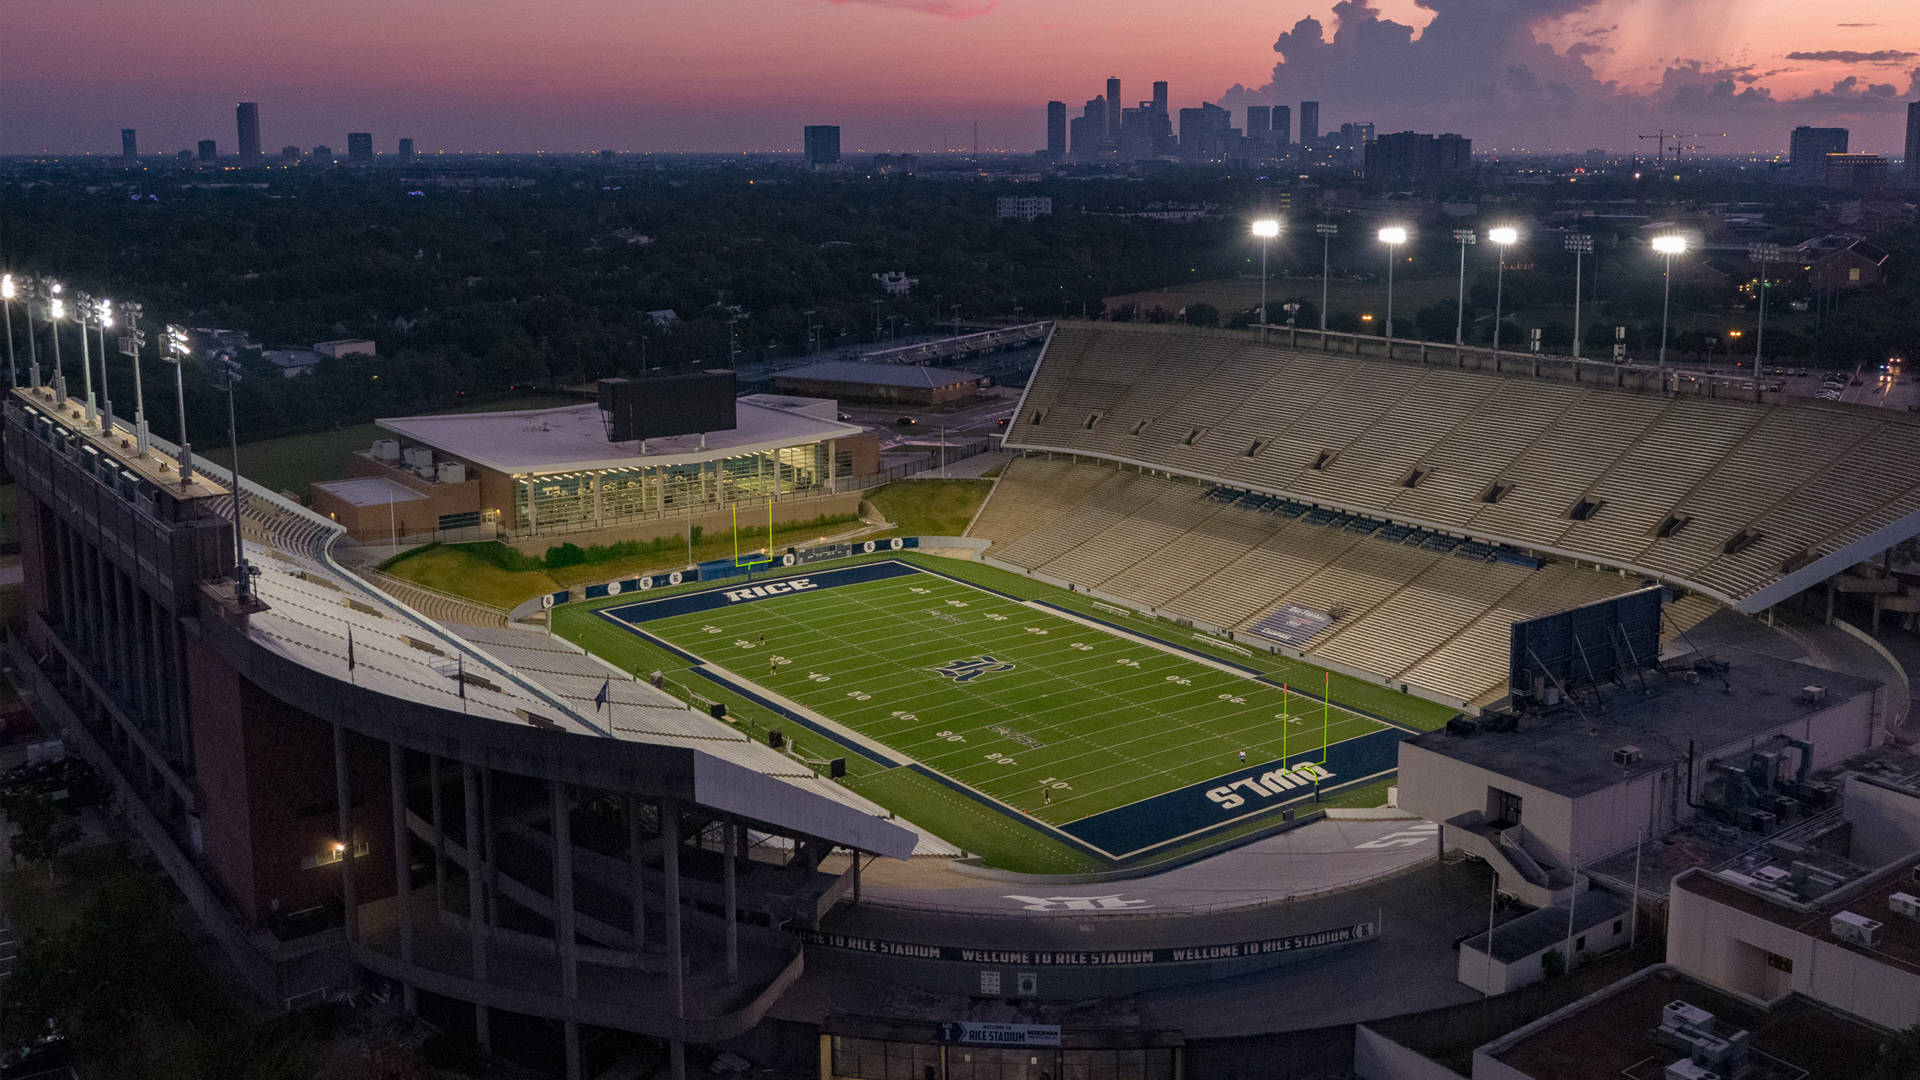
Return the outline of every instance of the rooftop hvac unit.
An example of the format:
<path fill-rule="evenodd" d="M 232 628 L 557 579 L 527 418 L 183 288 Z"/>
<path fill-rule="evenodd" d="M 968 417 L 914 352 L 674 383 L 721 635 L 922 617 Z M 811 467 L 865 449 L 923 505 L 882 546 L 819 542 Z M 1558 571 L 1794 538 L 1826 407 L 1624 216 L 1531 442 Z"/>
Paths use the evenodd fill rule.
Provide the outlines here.
<path fill-rule="evenodd" d="M 1750 808 L 1744 808 L 1737 812 L 1741 826 L 1749 831 L 1763 833 L 1771 831 L 1777 823 L 1777 817 L 1769 811 Z"/>
<path fill-rule="evenodd" d="M 1695 1063 L 1689 1058 L 1683 1058 L 1668 1065 L 1664 1071 L 1664 1080 L 1722 1080 L 1721 1075 L 1704 1066 Z"/>
<path fill-rule="evenodd" d="M 1642 756 L 1642 751 L 1639 747 L 1630 745 L 1617 748 L 1612 751 L 1612 760 L 1615 765 L 1625 767 L 1638 763 Z"/>
<path fill-rule="evenodd" d="M 1896 913 L 1909 918 L 1920 919 L 1920 898 L 1904 892 L 1895 892 L 1889 899 L 1889 907 Z"/>
<path fill-rule="evenodd" d="M 1848 911 L 1841 911 L 1830 918 L 1830 931 L 1834 937 L 1869 948 L 1875 947 L 1878 933 L 1883 924 Z"/>
<path fill-rule="evenodd" d="M 437 467 L 437 478 L 440 483 L 463 483 L 466 479 L 466 472 L 464 464 L 459 462 L 442 462 Z"/>
<path fill-rule="evenodd" d="M 404 454 L 406 465 L 415 471 L 426 470 L 430 474 L 433 467 L 433 453 L 431 448 L 407 448 Z"/>
<path fill-rule="evenodd" d="M 1711 1013 L 1682 1001 L 1675 1000 L 1662 1008 L 1662 1030 L 1675 1031 L 1690 1029 L 1706 1030 L 1710 1028 L 1714 1018 Z"/>
<path fill-rule="evenodd" d="M 1789 871 L 1776 866 L 1768 865 L 1755 871 L 1754 877 L 1770 885 L 1781 886 L 1790 879 L 1792 875 Z"/>
<path fill-rule="evenodd" d="M 391 463 L 400 460 L 400 446 L 398 441 L 393 439 L 380 439 L 373 442 L 371 452 L 373 458 L 379 461 Z"/>
<path fill-rule="evenodd" d="M 1824 702 L 1827 698 L 1827 687 L 1819 685 L 1808 685 L 1802 687 L 1799 693 L 1799 700 L 1806 704 L 1815 704 Z"/>

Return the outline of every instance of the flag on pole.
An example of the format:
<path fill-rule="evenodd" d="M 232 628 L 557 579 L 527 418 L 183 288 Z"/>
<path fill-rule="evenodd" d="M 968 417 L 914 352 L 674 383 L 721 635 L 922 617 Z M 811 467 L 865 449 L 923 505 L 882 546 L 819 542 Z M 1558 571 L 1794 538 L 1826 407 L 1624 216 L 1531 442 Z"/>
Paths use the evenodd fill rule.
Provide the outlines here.
<path fill-rule="evenodd" d="M 608 705 L 610 700 L 610 678 L 603 681 L 603 685 L 595 696 L 594 701 L 596 712 L 600 711 L 604 707 Z"/>
<path fill-rule="evenodd" d="M 347 640 L 347 666 L 350 673 L 355 669 L 356 665 L 352 628 L 349 625 Z"/>

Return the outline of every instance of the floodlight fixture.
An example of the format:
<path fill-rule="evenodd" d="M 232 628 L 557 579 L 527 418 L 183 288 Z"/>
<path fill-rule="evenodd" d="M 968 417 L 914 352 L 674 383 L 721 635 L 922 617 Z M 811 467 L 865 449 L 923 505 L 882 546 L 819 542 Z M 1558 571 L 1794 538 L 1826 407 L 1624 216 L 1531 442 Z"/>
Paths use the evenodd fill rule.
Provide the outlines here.
<path fill-rule="evenodd" d="M 192 482 L 192 454 L 185 425 L 186 416 L 182 370 L 186 359 L 192 352 L 188 331 L 182 326 L 170 324 L 166 328 L 163 358 L 174 367 L 178 408 L 178 451 L 177 464 L 181 488 L 186 488 Z M 241 526 L 236 518 L 235 529 Z"/>
<path fill-rule="evenodd" d="M 1488 235 L 1489 240 L 1503 247 L 1516 243 L 1519 235 L 1516 228 L 1509 226 L 1500 226 L 1489 230 Z"/>
<path fill-rule="evenodd" d="M 1656 237 L 1652 240 L 1653 251 L 1669 256 L 1683 253 L 1687 250 L 1688 246 L 1686 237 L 1676 234 L 1669 234 Z"/>
<path fill-rule="evenodd" d="M 1402 226 L 1389 226 L 1379 230 L 1378 239 L 1389 245 L 1398 245 L 1406 242 L 1408 238 L 1408 231 Z"/>
<path fill-rule="evenodd" d="M 1280 222 L 1274 219 L 1261 219 L 1253 222 L 1251 228 L 1253 235 L 1265 239 L 1270 239 L 1278 236 L 1280 232 Z"/>

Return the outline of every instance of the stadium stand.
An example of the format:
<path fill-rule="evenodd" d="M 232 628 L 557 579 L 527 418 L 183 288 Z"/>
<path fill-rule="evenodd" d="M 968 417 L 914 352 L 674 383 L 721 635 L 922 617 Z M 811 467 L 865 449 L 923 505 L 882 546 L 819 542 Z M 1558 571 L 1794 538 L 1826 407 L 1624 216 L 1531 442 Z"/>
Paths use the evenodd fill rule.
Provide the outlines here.
<path fill-rule="evenodd" d="M 1920 519 L 1920 424 L 1897 412 L 1816 404 L 1784 405 L 1637 391 L 1263 346 L 1232 332 L 1118 324 L 1062 323 L 1057 327 L 1005 437 L 1009 448 L 1083 455 L 1305 501 L 1335 511 L 1460 534 L 1467 538 L 1602 563 L 1699 591 L 1743 612 L 1759 611 L 1911 531 Z M 1060 554 L 1053 533 L 1103 524 L 1102 510 L 1131 515 L 1137 502 L 1109 502 L 1039 530 L 1043 507 L 990 504 L 976 534 L 993 537 L 1005 514 L 1036 522 L 1001 557 L 1034 567 Z"/>
<path fill-rule="evenodd" d="M 1216 631 L 1244 631 L 1274 610 L 1289 603 L 1329 613 L 1333 620 L 1300 651 L 1313 660 L 1391 683 L 1403 683 L 1446 701 L 1481 706 L 1504 696 L 1509 624 L 1636 588 L 1638 580 L 1558 561 L 1544 565 L 1517 550 L 1311 508 L 1299 502 L 1093 462 L 1026 457 L 1010 463 L 969 534 L 992 541 L 989 558 Z"/>

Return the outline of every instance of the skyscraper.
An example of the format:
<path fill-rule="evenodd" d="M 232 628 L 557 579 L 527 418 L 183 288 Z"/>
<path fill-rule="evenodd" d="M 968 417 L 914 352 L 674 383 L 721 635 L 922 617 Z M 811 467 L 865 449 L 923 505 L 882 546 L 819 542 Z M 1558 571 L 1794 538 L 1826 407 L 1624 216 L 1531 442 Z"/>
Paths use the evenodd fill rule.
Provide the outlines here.
<path fill-rule="evenodd" d="M 1063 101 L 1049 101 L 1046 106 L 1047 156 L 1054 160 L 1064 160 L 1067 151 L 1068 128 L 1066 106 Z"/>
<path fill-rule="evenodd" d="M 1802 125 L 1793 129 L 1790 136 L 1789 169 L 1808 182 L 1818 183 L 1824 180 L 1827 154 L 1847 153 L 1849 141 L 1849 130 L 1845 128 L 1815 127 Z"/>
<path fill-rule="evenodd" d="M 207 139 L 197 141 L 198 161 L 207 162 L 215 161 L 217 157 L 217 145 L 216 140 Z"/>
<path fill-rule="evenodd" d="M 1096 97 L 1085 102 L 1082 116 L 1071 121 L 1069 125 L 1071 155 L 1077 160 L 1093 160 L 1098 156 L 1101 143 L 1105 142 L 1107 123 L 1107 104 L 1104 98 Z"/>
<path fill-rule="evenodd" d="M 400 138 L 398 142 L 398 157 L 404 161 L 411 160 L 415 155 L 414 139 L 410 138 Z"/>
<path fill-rule="evenodd" d="M 137 146 L 136 129 L 129 128 L 121 130 L 122 150 L 122 159 L 130 162 L 136 160 L 138 155 Z M 1911 153 L 1908 157 L 1911 161 Z"/>
<path fill-rule="evenodd" d="M 1319 135 L 1318 114 L 1319 103 L 1315 101 L 1302 101 L 1300 105 L 1299 128 L 1299 141 L 1303 144 L 1310 144 L 1316 141 Z"/>
<path fill-rule="evenodd" d="M 348 159 L 350 163 L 366 163 L 371 162 L 374 156 L 372 134 L 365 132 L 350 132 L 347 137 Z"/>
<path fill-rule="evenodd" d="M 840 128 L 836 125 L 810 125 L 803 128 L 803 147 L 806 164 L 810 168 L 818 168 L 839 163 L 841 158 Z"/>
<path fill-rule="evenodd" d="M 1164 117 L 1169 113 L 1168 81 L 1162 80 L 1152 83 L 1152 95 L 1153 107 L 1157 113 Z"/>
<path fill-rule="evenodd" d="M 1117 145 L 1119 141 L 1122 115 L 1121 81 L 1116 77 L 1109 77 L 1106 82 L 1106 140 Z"/>
<path fill-rule="evenodd" d="M 1292 142 L 1291 107 L 1283 105 L 1274 105 L 1271 111 L 1271 128 L 1276 146 L 1284 148 Z"/>
<path fill-rule="evenodd" d="M 1904 175 L 1906 183 L 1909 187 L 1920 187 L 1920 101 L 1909 102 L 1907 110 L 1904 162 Z"/>
<path fill-rule="evenodd" d="M 1271 116 L 1272 108 L 1268 106 L 1248 106 L 1246 110 L 1245 131 L 1246 138 L 1263 144 L 1271 140 Z"/>
<path fill-rule="evenodd" d="M 249 162 L 256 161 L 261 155 L 258 103 L 242 102 L 236 106 L 236 117 L 239 153 L 243 161 Z"/>

